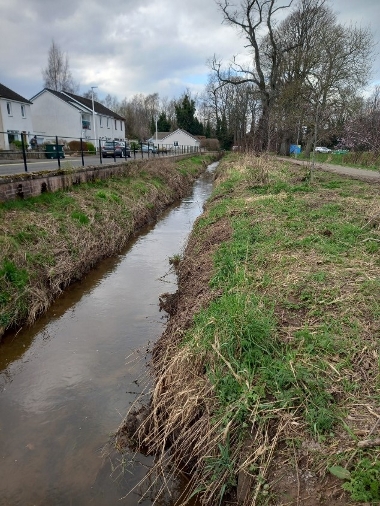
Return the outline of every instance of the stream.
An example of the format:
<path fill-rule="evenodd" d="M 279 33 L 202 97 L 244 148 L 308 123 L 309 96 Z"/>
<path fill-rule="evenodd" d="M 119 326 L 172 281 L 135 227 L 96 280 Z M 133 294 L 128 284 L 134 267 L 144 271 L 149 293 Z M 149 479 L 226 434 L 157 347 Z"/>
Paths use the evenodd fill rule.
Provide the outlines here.
<path fill-rule="evenodd" d="M 0 345 L 0 506 L 7 506 L 131 506 L 152 504 L 154 496 L 141 502 L 140 480 L 146 475 L 151 459 L 140 456 L 138 465 L 124 471 L 119 454 L 106 455 L 103 450 L 140 391 L 151 344 L 157 340 L 166 325 L 166 314 L 159 311 L 158 298 L 161 293 L 176 291 L 176 277 L 170 269 L 169 258 L 182 252 L 195 220 L 202 212 L 202 207 L 212 190 L 213 172 L 218 164 L 214 162 L 195 183 L 191 195 L 161 215 L 158 222 L 141 230 L 122 253 L 102 262 L 81 281 L 70 286 L 41 318 L 31 327 L 27 327 L 5 337 Z M 171 506 L 171 500 L 159 501 L 159 506 Z"/>

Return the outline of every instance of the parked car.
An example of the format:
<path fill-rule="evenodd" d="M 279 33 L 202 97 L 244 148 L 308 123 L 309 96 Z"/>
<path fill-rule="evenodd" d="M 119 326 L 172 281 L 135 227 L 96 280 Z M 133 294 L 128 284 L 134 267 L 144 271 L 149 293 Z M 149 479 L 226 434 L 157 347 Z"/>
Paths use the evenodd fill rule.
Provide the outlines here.
<path fill-rule="evenodd" d="M 120 146 L 123 148 L 123 156 L 125 156 L 129 158 L 131 157 L 130 148 L 129 144 L 123 141 L 119 141 L 118 144 Z"/>
<path fill-rule="evenodd" d="M 141 151 L 146 153 L 153 152 L 151 153 L 156 153 L 156 148 L 152 145 L 142 144 L 141 147 Z"/>
<path fill-rule="evenodd" d="M 129 147 L 125 142 L 119 141 L 106 141 L 102 148 L 102 157 L 105 158 L 109 156 L 114 157 L 129 157 L 131 156 Z"/>
<path fill-rule="evenodd" d="M 319 147 L 315 147 L 315 152 L 320 153 L 330 153 L 332 150 L 326 147 L 325 147 L 317 146 Z"/>

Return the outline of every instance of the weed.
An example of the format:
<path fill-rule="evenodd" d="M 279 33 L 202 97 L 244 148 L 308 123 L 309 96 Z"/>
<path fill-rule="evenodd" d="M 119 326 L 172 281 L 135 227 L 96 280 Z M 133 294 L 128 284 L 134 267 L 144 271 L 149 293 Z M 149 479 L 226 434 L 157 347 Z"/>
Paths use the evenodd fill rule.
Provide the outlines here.
<path fill-rule="evenodd" d="M 180 254 L 176 254 L 170 257 L 169 258 L 169 265 L 172 265 L 175 271 L 177 272 L 181 261 L 181 256 Z"/>
<path fill-rule="evenodd" d="M 3 278 L 9 283 L 17 288 L 17 289 L 22 290 L 28 282 L 29 276 L 25 269 L 19 269 L 13 262 L 8 260 L 3 260 L 3 266 L 0 270 L 0 279 Z"/>
<path fill-rule="evenodd" d="M 90 221 L 88 216 L 84 213 L 79 211 L 74 211 L 71 213 L 71 217 L 75 220 L 81 225 L 87 225 L 89 222 Z"/>
<path fill-rule="evenodd" d="M 355 469 L 350 472 L 349 481 L 343 484 L 343 488 L 351 494 L 351 499 L 361 502 L 374 503 L 380 503 L 380 461 L 376 461 L 374 462 L 367 458 L 364 458 L 358 462 Z"/>

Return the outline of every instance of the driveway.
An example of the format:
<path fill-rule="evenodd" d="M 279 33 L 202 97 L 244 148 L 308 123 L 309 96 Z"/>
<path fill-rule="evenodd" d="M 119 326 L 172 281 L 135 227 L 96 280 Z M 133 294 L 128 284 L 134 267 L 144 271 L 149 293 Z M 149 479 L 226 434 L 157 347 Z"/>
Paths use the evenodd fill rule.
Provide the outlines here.
<path fill-rule="evenodd" d="M 364 181 L 371 182 L 380 183 L 380 172 L 364 169 L 350 167 L 325 163 L 315 162 L 315 170 L 321 170 L 348 176 L 354 179 L 358 179 Z M 303 160 L 298 160 L 294 158 L 286 157 L 279 157 L 278 159 L 291 163 L 305 167 L 309 168 L 312 162 Z"/>

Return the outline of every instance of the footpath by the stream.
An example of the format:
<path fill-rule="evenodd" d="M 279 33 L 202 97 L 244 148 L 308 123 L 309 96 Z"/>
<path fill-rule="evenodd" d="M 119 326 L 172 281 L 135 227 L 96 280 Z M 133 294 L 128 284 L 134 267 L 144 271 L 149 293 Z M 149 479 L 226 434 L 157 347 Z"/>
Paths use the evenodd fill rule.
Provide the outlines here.
<path fill-rule="evenodd" d="M 371 170 L 327 163 L 315 162 L 314 165 L 314 170 L 321 170 L 351 177 L 351 178 L 369 182 L 380 182 L 380 170 L 378 171 Z M 312 167 L 312 162 L 289 157 L 280 157 L 277 159 L 284 161 L 304 167 Z"/>

